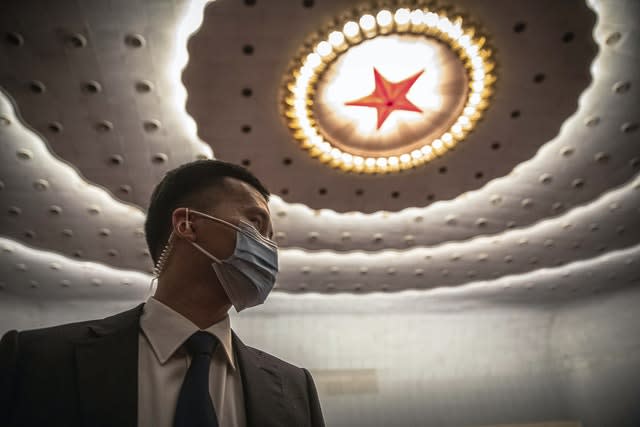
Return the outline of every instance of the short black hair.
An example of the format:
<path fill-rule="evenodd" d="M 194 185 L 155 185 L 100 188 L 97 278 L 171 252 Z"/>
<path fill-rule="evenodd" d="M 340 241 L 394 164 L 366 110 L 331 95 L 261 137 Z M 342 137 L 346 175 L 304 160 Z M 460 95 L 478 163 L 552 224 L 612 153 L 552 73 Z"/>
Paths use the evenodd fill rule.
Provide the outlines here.
<path fill-rule="evenodd" d="M 224 199 L 212 201 L 210 197 L 204 197 L 203 191 L 223 185 L 224 178 L 229 177 L 243 181 L 255 188 L 268 202 L 270 194 L 264 185 L 250 172 L 242 166 L 218 160 L 205 159 L 187 163 L 167 172 L 160 183 L 156 186 L 151 196 L 144 227 L 147 244 L 155 266 L 163 248 L 167 242 L 172 229 L 172 214 L 175 209 L 182 206 L 201 210 L 209 209 Z"/>

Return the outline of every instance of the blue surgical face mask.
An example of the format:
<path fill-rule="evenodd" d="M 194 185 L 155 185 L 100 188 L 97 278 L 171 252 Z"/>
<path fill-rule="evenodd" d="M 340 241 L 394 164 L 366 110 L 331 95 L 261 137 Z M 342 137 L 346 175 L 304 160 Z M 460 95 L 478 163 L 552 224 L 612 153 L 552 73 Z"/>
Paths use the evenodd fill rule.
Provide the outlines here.
<path fill-rule="evenodd" d="M 187 208 L 186 217 L 189 222 L 189 212 L 195 213 L 230 227 L 236 231 L 236 238 L 235 249 L 232 255 L 225 259 L 219 259 L 196 243 L 190 241 L 196 248 L 213 260 L 212 266 L 221 284 L 234 307 L 238 313 L 246 308 L 258 305 L 263 303 L 275 285 L 276 276 L 278 272 L 278 261 L 277 246 L 274 242 L 260 234 L 257 229 L 247 222 L 241 221 L 239 226 L 201 212 L 191 210 Z"/>

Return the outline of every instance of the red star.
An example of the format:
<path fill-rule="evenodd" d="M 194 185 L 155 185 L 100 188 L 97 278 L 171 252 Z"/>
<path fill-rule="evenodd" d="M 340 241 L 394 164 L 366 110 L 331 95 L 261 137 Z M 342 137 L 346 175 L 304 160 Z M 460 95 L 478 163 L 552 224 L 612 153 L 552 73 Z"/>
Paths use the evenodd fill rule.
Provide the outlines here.
<path fill-rule="evenodd" d="M 392 83 L 382 76 L 378 70 L 374 67 L 373 69 L 375 82 L 375 90 L 369 95 L 359 99 L 345 103 L 345 105 L 352 106 L 363 106 L 376 108 L 377 112 L 377 129 L 379 129 L 390 114 L 395 110 L 401 110 L 417 112 L 423 111 L 406 98 L 408 92 L 419 77 L 423 74 L 423 70 L 403 80 L 396 83 Z"/>

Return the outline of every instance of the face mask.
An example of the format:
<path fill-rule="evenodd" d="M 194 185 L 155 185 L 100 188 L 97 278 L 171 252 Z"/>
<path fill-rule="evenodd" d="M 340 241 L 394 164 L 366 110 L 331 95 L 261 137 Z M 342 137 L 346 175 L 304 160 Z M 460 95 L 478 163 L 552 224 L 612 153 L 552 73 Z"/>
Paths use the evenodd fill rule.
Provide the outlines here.
<path fill-rule="evenodd" d="M 212 267 L 235 309 L 239 312 L 246 308 L 258 305 L 264 302 L 274 286 L 278 268 L 277 244 L 263 236 L 250 224 L 243 221 L 237 226 L 221 219 L 196 211 L 190 211 L 228 226 L 236 230 L 236 240 L 234 253 L 226 259 L 219 259 L 194 242 L 189 241 L 199 250 L 214 261 Z M 186 217 L 189 222 L 189 209 L 187 208 Z"/>

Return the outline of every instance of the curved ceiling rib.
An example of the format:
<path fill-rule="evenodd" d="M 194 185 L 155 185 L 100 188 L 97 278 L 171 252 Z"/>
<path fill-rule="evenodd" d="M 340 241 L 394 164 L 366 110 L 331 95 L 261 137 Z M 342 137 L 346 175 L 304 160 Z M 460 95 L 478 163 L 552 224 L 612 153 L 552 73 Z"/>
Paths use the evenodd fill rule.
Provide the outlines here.
<path fill-rule="evenodd" d="M 446 310 L 452 306 L 475 301 L 479 303 L 500 303 L 509 302 L 522 304 L 541 303 L 558 303 L 567 300 L 636 285 L 640 279 L 637 274 L 637 266 L 640 261 L 640 245 L 612 252 L 584 261 L 579 261 L 559 267 L 539 269 L 531 272 L 484 281 L 471 281 L 463 285 L 396 292 L 375 292 L 364 294 L 344 294 L 330 295 L 312 292 L 297 294 L 276 291 L 270 299 L 270 303 L 256 309 L 263 312 L 275 311 L 280 312 L 285 306 L 287 311 L 304 310 L 304 305 L 323 299 L 330 302 L 332 313 L 338 313 L 344 309 L 353 309 L 355 300 L 364 302 L 358 306 L 365 310 L 371 310 L 381 305 L 390 309 L 397 303 L 404 310 L 421 309 Z M 151 276 L 135 271 L 122 270 L 97 263 L 79 261 L 46 251 L 41 251 L 11 240 L 0 237 L 0 248 L 3 261 L 0 265 L 0 276 L 14 278 L 10 281 L 0 280 L 0 290 L 6 298 L 20 298 L 71 299 L 100 298 L 107 300 L 138 301 L 150 294 L 149 284 Z M 585 286 L 586 281 L 592 285 Z M 293 300 L 297 303 L 289 304 Z"/>

